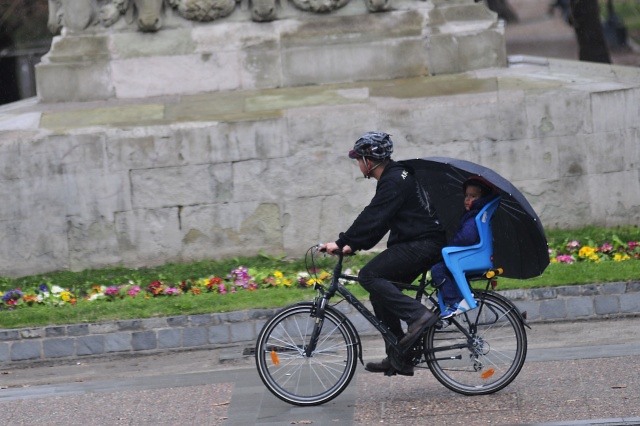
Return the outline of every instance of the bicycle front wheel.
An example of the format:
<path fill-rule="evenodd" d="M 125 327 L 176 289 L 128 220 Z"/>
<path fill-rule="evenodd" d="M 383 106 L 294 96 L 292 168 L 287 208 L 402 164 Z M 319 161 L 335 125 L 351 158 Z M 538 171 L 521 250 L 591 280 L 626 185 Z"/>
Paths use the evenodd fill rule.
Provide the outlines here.
<path fill-rule="evenodd" d="M 474 295 L 479 307 L 453 318 L 450 323 L 445 320 L 441 328 L 431 327 L 426 334 L 424 343 L 426 360 L 430 369 L 439 382 L 451 390 L 466 395 L 480 395 L 493 393 L 503 388 L 513 381 L 523 366 L 526 357 L 527 347 L 526 331 L 522 320 L 515 306 L 508 300 L 494 293 L 486 291 L 475 291 Z"/>
<path fill-rule="evenodd" d="M 255 353 L 258 372 L 265 386 L 276 396 L 284 401 L 295 405 L 306 406 L 323 404 L 338 396 L 348 385 L 354 374 L 357 361 L 357 340 L 352 327 L 344 315 L 330 307 L 326 308 L 322 325 L 316 346 L 310 356 L 306 356 L 306 348 L 309 343 L 316 324 L 316 317 L 312 315 L 313 303 L 300 303 L 283 309 L 264 325 L 258 337 Z"/>

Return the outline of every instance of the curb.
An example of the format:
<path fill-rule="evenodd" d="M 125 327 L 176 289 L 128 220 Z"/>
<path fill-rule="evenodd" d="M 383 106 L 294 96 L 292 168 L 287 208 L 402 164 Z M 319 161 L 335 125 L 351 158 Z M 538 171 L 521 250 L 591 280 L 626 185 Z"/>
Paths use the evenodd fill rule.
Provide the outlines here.
<path fill-rule="evenodd" d="M 201 349 L 217 349 L 217 363 L 242 356 L 242 348 L 253 345 L 264 323 L 279 309 L 259 309 L 233 312 L 118 321 L 101 323 L 64 325 L 17 329 L 0 329 L 0 366 L 73 360 L 99 357 L 132 356 Z M 503 291 L 498 292 L 513 301 L 530 323 L 598 319 L 620 316 L 632 316 L 640 313 L 640 281 L 623 282 Z M 349 304 L 341 304 L 337 307 L 347 315 L 362 336 L 375 335 L 378 331 Z"/>

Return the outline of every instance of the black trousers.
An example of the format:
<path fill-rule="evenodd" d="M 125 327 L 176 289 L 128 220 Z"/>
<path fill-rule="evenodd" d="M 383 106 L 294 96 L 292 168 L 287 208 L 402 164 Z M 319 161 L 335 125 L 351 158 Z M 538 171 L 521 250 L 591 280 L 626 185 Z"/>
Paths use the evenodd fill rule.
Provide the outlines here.
<path fill-rule="evenodd" d="M 427 309 L 421 302 L 410 296 L 405 294 L 395 285 L 389 281 L 395 281 L 409 283 L 416 279 L 422 272 L 429 269 L 442 259 L 441 250 L 444 245 L 444 241 L 421 240 L 412 242 L 395 244 L 382 252 L 365 265 L 358 274 L 361 285 L 370 293 L 370 300 L 376 317 L 386 324 L 399 339 L 404 335 L 400 320 L 410 324 L 424 315 Z"/>

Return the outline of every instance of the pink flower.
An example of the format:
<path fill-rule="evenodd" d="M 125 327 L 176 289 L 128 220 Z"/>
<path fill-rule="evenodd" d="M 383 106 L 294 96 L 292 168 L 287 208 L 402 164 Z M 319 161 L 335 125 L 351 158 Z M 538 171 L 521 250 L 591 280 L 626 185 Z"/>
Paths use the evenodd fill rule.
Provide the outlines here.
<path fill-rule="evenodd" d="M 575 240 L 573 240 L 567 243 L 567 249 L 571 250 L 576 249 L 580 247 L 580 245 L 579 241 Z"/>
<path fill-rule="evenodd" d="M 141 291 L 141 289 L 138 285 L 131 287 L 127 292 L 127 293 L 129 296 L 134 297 Z"/>
<path fill-rule="evenodd" d="M 231 280 L 235 286 L 240 287 L 247 289 L 254 284 L 252 276 L 248 273 L 248 269 L 242 265 L 237 268 L 232 270 L 227 277 L 227 279 Z"/>
<path fill-rule="evenodd" d="M 110 286 L 105 289 L 104 294 L 107 296 L 114 297 L 118 295 L 119 291 L 118 287 L 114 286 Z"/>
<path fill-rule="evenodd" d="M 169 287 L 164 290 L 164 294 L 167 295 L 171 296 L 173 295 L 177 295 L 179 294 L 179 290 L 177 288 L 173 287 Z"/>
<path fill-rule="evenodd" d="M 613 245 L 607 242 L 603 244 L 599 249 L 600 252 L 607 253 L 611 252 L 613 249 Z"/>
<path fill-rule="evenodd" d="M 560 263 L 564 263 L 571 264 L 575 262 L 575 258 L 573 256 L 569 255 L 558 255 L 556 258 L 556 260 Z"/>

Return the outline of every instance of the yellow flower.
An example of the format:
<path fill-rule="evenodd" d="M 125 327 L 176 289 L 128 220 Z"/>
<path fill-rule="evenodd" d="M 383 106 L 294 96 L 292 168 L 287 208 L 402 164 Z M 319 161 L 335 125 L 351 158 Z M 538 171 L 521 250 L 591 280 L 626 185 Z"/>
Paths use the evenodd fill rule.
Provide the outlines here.
<path fill-rule="evenodd" d="M 91 290 L 91 294 L 100 294 L 105 292 L 106 287 L 101 285 L 95 284 L 93 284 Z"/>
<path fill-rule="evenodd" d="M 68 291 L 65 290 L 60 293 L 60 297 L 62 301 L 67 302 L 69 302 L 72 298 L 72 294 Z"/>
<path fill-rule="evenodd" d="M 596 251 L 596 249 L 592 247 L 586 246 L 582 246 L 584 247 L 581 247 L 578 253 L 579 257 L 583 258 L 587 258 L 591 260 L 593 260 L 592 258 Z"/>
<path fill-rule="evenodd" d="M 281 271 L 277 270 L 275 270 L 273 275 L 276 279 L 280 279 L 283 278 L 283 273 Z"/>
<path fill-rule="evenodd" d="M 319 280 L 323 281 L 330 277 L 332 275 L 326 271 L 321 271 L 321 273 L 319 275 Z"/>
<path fill-rule="evenodd" d="M 613 257 L 613 260 L 618 262 L 621 261 L 629 260 L 630 258 L 630 256 L 625 253 L 615 253 Z"/>

